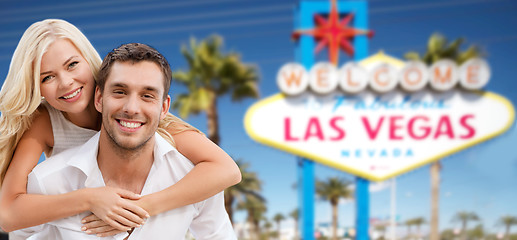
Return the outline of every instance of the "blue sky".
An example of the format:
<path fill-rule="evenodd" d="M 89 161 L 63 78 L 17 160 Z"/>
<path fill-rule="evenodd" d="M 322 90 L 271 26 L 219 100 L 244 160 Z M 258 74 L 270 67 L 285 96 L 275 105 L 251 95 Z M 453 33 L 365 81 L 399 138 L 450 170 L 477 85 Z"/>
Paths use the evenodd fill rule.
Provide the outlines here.
<path fill-rule="evenodd" d="M 139 0 L 91 1 L 85 2 L 0 0 L 0 79 L 5 79 L 11 56 L 22 33 L 33 22 L 47 18 L 63 18 L 79 27 L 103 56 L 111 49 L 126 42 L 142 42 L 154 46 L 166 56 L 174 69 L 184 69 L 186 64 L 179 51 L 182 44 L 187 44 L 191 36 L 201 39 L 215 33 L 225 37 L 225 50 L 240 52 L 244 62 L 256 65 L 261 77 L 260 86 L 261 99 L 279 92 L 275 82 L 276 73 L 283 64 L 294 60 L 294 42 L 289 38 L 293 28 L 293 11 L 298 1 L 294 0 L 199 0 L 191 1 Z M 432 33 L 439 32 L 451 39 L 463 37 L 467 40 L 465 45 L 475 44 L 481 48 L 492 68 L 492 77 L 486 89 L 504 96 L 515 104 L 517 99 L 515 73 L 517 50 L 517 2 L 510 0 L 425 0 L 420 1 L 402 0 L 371 0 L 369 4 L 369 27 L 376 32 L 370 43 L 370 55 L 382 49 L 388 54 L 401 58 L 404 53 L 411 50 L 424 51 L 427 40 Z M 486 229 L 492 232 L 503 231 L 494 225 L 501 215 L 517 215 L 517 192 L 514 186 L 517 181 L 517 131 L 513 126 L 508 132 L 499 137 L 443 160 L 440 206 L 441 211 L 440 222 L 441 229 L 460 226 L 451 222 L 452 216 L 459 211 L 475 211 L 481 218 Z M 242 123 L 245 111 L 257 100 L 247 100 L 233 104 L 228 97 L 222 97 L 219 102 L 222 142 L 221 146 L 236 159 L 243 159 L 251 164 L 251 170 L 256 171 L 263 183 L 263 194 L 268 202 L 267 216 L 271 217 L 277 213 L 287 214 L 297 206 L 297 192 L 292 186 L 296 180 L 296 159 L 293 155 L 256 143 L 247 136 Z M 429 219 L 430 205 L 429 167 L 425 166 L 397 177 L 397 212 L 402 220 L 419 216 Z M 371 194 L 371 217 L 385 218 L 390 212 L 390 192 L 387 188 Z M 354 221 L 354 202 L 347 202 L 340 205 L 340 225 L 351 226 Z M 319 164 L 316 168 L 316 178 L 325 179 L 334 175 L 353 181 L 353 176 Z M 328 202 L 316 201 L 316 222 L 330 222 L 330 210 Z M 187 118 L 186 120 L 206 132 L 205 114 Z M 170 94 L 186 91 L 183 87 L 173 83 Z M 236 213 L 237 221 L 244 219 L 244 213 Z M 326 59 L 326 53 L 321 53 L 317 58 Z"/>

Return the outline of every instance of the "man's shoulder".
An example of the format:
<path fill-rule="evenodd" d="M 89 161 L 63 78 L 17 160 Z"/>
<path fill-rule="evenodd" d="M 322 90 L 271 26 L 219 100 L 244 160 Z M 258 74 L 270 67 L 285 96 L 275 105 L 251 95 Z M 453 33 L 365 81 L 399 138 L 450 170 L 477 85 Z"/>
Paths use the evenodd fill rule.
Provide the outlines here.
<path fill-rule="evenodd" d="M 77 156 L 80 146 L 68 149 L 58 154 L 52 156 L 48 158 L 39 164 L 32 170 L 31 175 L 34 175 L 38 179 L 42 179 L 51 175 L 61 174 L 65 169 L 71 167 L 66 163 L 70 160 Z"/>
<path fill-rule="evenodd" d="M 155 154 L 159 154 L 167 160 L 168 164 L 176 168 L 179 168 L 183 170 L 185 174 L 194 168 L 194 164 L 187 158 L 161 136 L 158 134 L 156 134 L 156 142 L 157 148 L 155 148 Z"/>

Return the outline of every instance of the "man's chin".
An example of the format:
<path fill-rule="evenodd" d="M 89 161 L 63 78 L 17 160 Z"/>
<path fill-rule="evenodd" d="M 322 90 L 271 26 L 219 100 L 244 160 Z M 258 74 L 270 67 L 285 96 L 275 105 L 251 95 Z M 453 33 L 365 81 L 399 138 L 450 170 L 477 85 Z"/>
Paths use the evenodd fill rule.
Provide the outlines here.
<path fill-rule="evenodd" d="M 136 150 L 142 147 L 145 143 L 145 142 L 126 141 L 125 141 L 117 141 L 116 144 L 119 148 L 126 150 Z"/>

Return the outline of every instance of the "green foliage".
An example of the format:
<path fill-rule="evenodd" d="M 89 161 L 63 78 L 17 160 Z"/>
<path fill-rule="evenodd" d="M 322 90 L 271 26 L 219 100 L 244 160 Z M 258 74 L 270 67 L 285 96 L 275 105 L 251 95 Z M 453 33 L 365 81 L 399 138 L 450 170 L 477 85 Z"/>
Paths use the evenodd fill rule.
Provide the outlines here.
<path fill-rule="evenodd" d="M 298 220 L 299 216 L 299 209 L 297 208 L 293 210 L 289 213 L 289 216 L 295 220 L 296 221 Z"/>
<path fill-rule="evenodd" d="M 337 204 L 340 198 L 349 199 L 353 198 L 352 192 L 350 189 L 350 182 L 336 177 L 332 177 L 325 181 L 316 180 L 316 194 L 324 200 L 330 201 L 332 205 Z"/>
<path fill-rule="evenodd" d="M 507 216 L 503 216 L 498 220 L 497 225 L 502 226 L 509 227 L 507 226 L 517 225 L 517 217 L 508 215 Z"/>
<path fill-rule="evenodd" d="M 456 236 L 455 235 L 453 230 L 451 229 L 446 229 L 442 231 L 440 235 L 440 239 L 443 240 L 454 240 Z"/>
<path fill-rule="evenodd" d="M 482 55 L 478 47 L 473 45 L 469 46 L 467 50 L 461 52 L 461 45 L 466 41 L 462 38 L 456 39 L 449 43 L 446 37 L 438 33 L 433 33 L 430 37 L 427 44 L 427 49 L 425 53 L 421 56 L 418 52 L 412 51 L 407 52 L 404 56 L 407 60 L 420 61 L 430 64 L 443 59 L 450 59 L 454 61 L 458 64 L 461 64 L 471 58 L 478 57 Z"/>
<path fill-rule="evenodd" d="M 273 220 L 278 223 L 279 222 L 285 220 L 285 218 L 283 214 L 279 213 L 278 213 L 274 215 Z"/>
<path fill-rule="evenodd" d="M 252 220 L 261 216 L 263 216 L 260 213 L 256 215 L 256 214 L 251 212 L 252 209 L 247 209 L 247 207 L 252 207 L 255 201 L 261 201 L 263 206 L 259 206 L 260 211 L 265 212 L 265 201 L 264 197 L 260 194 L 262 185 L 262 183 L 255 172 L 252 172 L 249 168 L 249 163 L 245 162 L 241 159 L 237 159 L 236 162 L 241 172 L 241 182 L 224 190 L 225 204 L 231 220 L 234 207 L 237 205 L 238 210 L 246 210 L 250 216 L 247 217 Z M 243 203 L 247 201 L 252 201 L 252 203 Z M 235 199 L 237 203 L 235 205 L 234 201 Z"/>
<path fill-rule="evenodd" d="M 181 117 L 185 118 L 192 114 L 197 114 L 202 111 L 206 111 L 214 104 L 217 97 L 227 94 L 231 94 L 232 100 L 237 101 L 247 98 L 258 98 L 258 86 L 257 88 L 258 76 L 255 67 L 241 62 L 239 54 L 232 52 L 224 54 L 220 51 L 224 40 L 219 36 L 215 35 L 199 42 L 193 38 L 190 41 L 190 47 L 182 46 L 181 52 L 187 62 L 189 69 L 186 71 L 180 70 L 173 72 L 173 78 L 186 86 L 189 91 L 188 93 L 178 94 L 172 108 L 178 110 Z"/>
<path fill-rule="evenodd" d="M 454 215 L 452 221 L 455 222 L 460 222 L 463 224 L 467 223 L 469 221 L 478 221 L 479 219 L 479 218 L 476 213 L 473 212 L 461 211 L 457 213 Z"/>
<path fill-rule="evenodd" d="M 244 201 L 248 196 L 252 196 L 254 198 L 263 202 L 266 200 L 261 196 L 260 191 L 261 191 L 262 183 L 255 172 L 253 172 L 248 168 L 250 167 L 249 163 L 245 162 L 241 159 L 237 159 L 236 162 L 241 172 L 241 182 L 235 185 L 230 187 L 225 190 L 225 194 L 231 194 L 240 202 Z"/>
<path fill-rule="evenodd" d="M 478 224 L 477 226 L 467 232 L 468 239 L 475 240 L 483 239 L 485 235 L 485 232 L 482 224 Z"/>

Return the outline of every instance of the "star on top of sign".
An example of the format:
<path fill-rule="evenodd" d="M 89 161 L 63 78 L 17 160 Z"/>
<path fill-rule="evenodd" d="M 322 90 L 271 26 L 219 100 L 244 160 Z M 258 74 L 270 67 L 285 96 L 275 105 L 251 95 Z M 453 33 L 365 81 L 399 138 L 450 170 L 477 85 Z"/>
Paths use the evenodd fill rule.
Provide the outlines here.
<path fill-rule="evenodd" d="M 317 26 L 315 28 L 306 30 L 297 30 L 292 34 L 293 39 L 298 40 L 301 35 L 312 35 L 318 43 L 315 49 L 315 53 L 319 52 L 326 46 L 328 45 L 330 62 L 331 62 L 335 65 L 338 65 L 339 47 L 349 55 L 353 57 L 354 49 L 350 41 L 357 35 L 366 35 L 370 38 L 374 35 L 373 31 L 353 28 L 347 26 L 355 15 L 350 13 L 339 21 L 339 14 L 337 10 L 337 5 L 336 0 L 332 0 L 331 5 L 331 9 L 327 19 L 318 14 L 313 15 Z"/>

